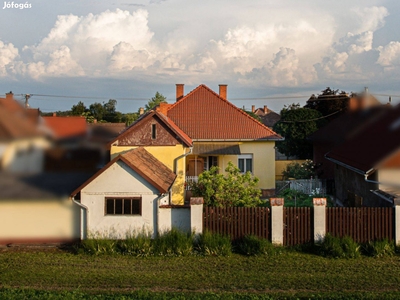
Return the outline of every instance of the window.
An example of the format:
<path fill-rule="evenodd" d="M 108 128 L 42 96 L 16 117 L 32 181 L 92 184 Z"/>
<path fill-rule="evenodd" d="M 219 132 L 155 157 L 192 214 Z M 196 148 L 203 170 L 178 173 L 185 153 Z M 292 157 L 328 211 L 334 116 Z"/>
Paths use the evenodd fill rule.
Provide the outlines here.
<path fill-rule="evenodd" d="M 106 198 L 105 201 L 105 215 L 141 215 L 141 204 L 142 200 L 141 197 L 137 197 L 133 198 Z"/>
<path fill-rule="evenodd" d="M 253 173 L 253 158 L 251 154 L 248 154 L 244 155 L 239 155 L 238 158 L 238 168 L 239 168 L 241 173 L 249 172 Z"/>
<path fill-rule="evenodd" d="M 152 124 L 151 131 L 152 139 L 156 139 L 156 124 Z"/>

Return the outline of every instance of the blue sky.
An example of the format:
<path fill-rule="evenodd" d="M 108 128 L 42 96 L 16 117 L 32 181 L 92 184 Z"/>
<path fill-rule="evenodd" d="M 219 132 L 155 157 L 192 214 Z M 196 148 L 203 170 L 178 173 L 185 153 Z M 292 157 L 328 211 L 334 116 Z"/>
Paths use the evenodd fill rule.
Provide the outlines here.
<path fill-rule="evenodd" d="M 340 90 L 360 92 L 365 86 L 383 102 L 392 94 L 394 103 L 399 103 L 400 55 L 400 2 L 395 0 L 332 1 L 312 0 L 254 0 L 250 1 L 228 0 L 211 1 L 173 0 L 152 0 L 122 1 L 86 0 L 48 1 L 33 0 L 14 4 L 30 4 L 29 8 L 7 8 L 8 1 L 1 4 L 0 15 L 0 95 L 11 90 L 17 95 L 32 94 L 31 105 L 45 111 L 64 110 L 81 100 L 88 104 L 117 98 L 119 111 L 135 111 L 158 91 L 165 95 L 169 102 L 174 102 L 175 83 L 185 83 L 185 93 L 203 83 L 216 91 L 221 83 L 228 84 L 228 97 L 236 106 L 267 105 L 278 112 L 286 104 L 297 102 L 304 103 L 311 93 L 317 93 L 328 86 Z M 52 97 L 39 95 L 54 95 L 67 97 Z M 82 98 L 68 98 L 75 95 Z"/>

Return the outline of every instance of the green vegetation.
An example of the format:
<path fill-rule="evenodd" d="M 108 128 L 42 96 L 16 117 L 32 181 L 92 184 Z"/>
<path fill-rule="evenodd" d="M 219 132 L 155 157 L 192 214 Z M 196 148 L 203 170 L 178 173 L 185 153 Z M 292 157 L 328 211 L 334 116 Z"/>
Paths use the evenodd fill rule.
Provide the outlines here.
<path fill-rule="evenodd" d="M 398 287 L 400 282 L 400 259 L 398 255 L 382 257 L 378 259 L 366 256 L 362 256 L 357 259 L 332 259 L 291 250 L 282 250 L 280 255 L 271 256 L 267 255 L 249 256 L 234 254 L 228 256 L 137 257 L 124 255 L 78 255 L 58 250 L 16 250 L 11 249 L 0 252 L 0 299 L 7 299 L 139 299 L 398 299 L 400 295 Z"/>
<path fill-rule="evenodd" d="M 278 253 L 281 247 L 274 246 L 271 242 L 265 239 L 263 239 L 253 235 L 250 235 L 246 236 L 238 243 L 237 248 L 237 252 L 241 254 L 250 256 L 263 255 L 274 255 Z"/>
<path fill-rule="evenodd" d="M 351 237 L 346 236 L 341 238 L 335 237 L 329 234 L 327 234 L 321 244 L 316 246 L 319 247 L 319 252 L 322 256 L 336 258 L 356 258 L 360 257 L 360 245 L 355 242 Z"/>
<path fill-rule="evenodd" d="M 196 244 L 196 248 L 198 252 L 206 256 L 228 256 L 232 254 L 232 248 L 231 241 L 229 236 L 225 236 L 218 234 L 213 234 L 207 231 L 198 237 Z"/>
<path fill-rule="evenodd" d="M 373 241 L 368 242 L 362 249 L 365 254 L 370 256 L 379 258 L 382 257 L 393 256 L 395 253 L 395 247 L 393 242 L 390 242 L 386 239 L 383 240 Z"/>
<path fill-rule="evenodd" d="M 286 180 L 290 178 L 299 179 L 309 179 L 314 176 L 316 176 L 315 167 L 315 165 L 312 160 L 306 160 L 305 162 L 301 163 L 301 164 L 297 162 L 293 162 L 287 165 L 286 168 L 282 173 L 284 179 Z"/>
<path fill-rule="evenodd" d="M 220 168 L 215 166 L 211 167 L 209 171 L 205 171 L 199 175 L 198 182 L 188 182 L 195 197 L 203 197 L 205 205 L 216 207 L 230 207 L 234 206 L 245 207 L 254 207 L 259 205 L 262 203 L 260 199 L 261 193 L 260 189 L 256 187 L 259 180 L 257 177 L 253 177 L 250 172 L 241 173 L 239 168 L 229 162 L 224 174 L 219 174 Z"/>
<path fill-rule="evenodd" d="M 313 207 L 313 198 L 318 198 L 323 197 L 327 199 L 327 207 L 332 207 L 333 203 L 330 197 L 327 195 L 324 196 L 317 193 L 311 194 L 313 195 L 308 195 L 300 191 L 295 190 L 291 189 L 288 188 L 281 191 L 278 196 L 284 198 L 284 207 Z M 265 203 L 268 207 L 269 203 L 269 202 Z"/>

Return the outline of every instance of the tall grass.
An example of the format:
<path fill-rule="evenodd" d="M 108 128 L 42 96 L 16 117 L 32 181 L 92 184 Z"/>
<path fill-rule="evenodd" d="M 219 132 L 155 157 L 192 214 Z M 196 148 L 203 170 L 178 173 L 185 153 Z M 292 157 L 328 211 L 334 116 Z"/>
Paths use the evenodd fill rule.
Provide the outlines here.
<path fill-rule="evenodd" d="M 380 257 L 393 256 L 395 253 L 395 247 L 393 242 L 389 242 L 387 238 L 382 240 L 378 240 L 369 242 L 363 246 L 363 251 L 366 255 L 374 257 Z"/>
<path fill-rule="evenodd" d="M 144 231 L 137 233 L 131 233 L 126 235 L 126 239 L 117 241 L 118 252 L 119 252 L 125 255 L 138 256 L 136 257 L 143 256 L 141 257 L 149 256 L 153 254 L 153 245 L 150 233 Z"/>
<path fill-rule="evenodd" d="M 219 234 L 213 233 L 206 231 L 198 237 L 196 246 L 196 250 L 200 253 L 207 256 L 228 256 L 232 254 L 232 247 L 230 237 Z"/>
<path fill-rule="evenodd" d="M 326 257 L 339 258 L 358 258 L 360 255 L 360 247 L 351 237 L 347 236 L 341 238 L 332 236 L 331 234 L 327 234 L 324 238 L 321 244 L 316 244 L 319 248 L 319 254 L 320 254 Z"/>
<path fill-rule="evenodd" d="M 184 233 L 174 228 L 169 231 L 160 234 L 157 238 L 153 240 L 153 251 L 154 255 L 161 256 L 186 256 L 191 254 L 193 250 L 193 235 L 191 234 Z"/>
<path fill-rule="evenodd" d="M 273 245 L 270 241 L 267 240 L 253 235 L 247 235 L 242 239 L 238 242 L 235 248 L 238 253 L 243 254 L 248 256 L 267 255 L 273 255 L 277 253 L 277 247 Z"/>

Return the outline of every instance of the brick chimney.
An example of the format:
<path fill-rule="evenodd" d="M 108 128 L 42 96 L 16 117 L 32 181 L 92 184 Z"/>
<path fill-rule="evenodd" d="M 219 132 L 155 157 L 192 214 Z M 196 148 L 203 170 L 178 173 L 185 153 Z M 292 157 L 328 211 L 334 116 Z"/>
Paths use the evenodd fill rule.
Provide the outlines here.
<path fill-rule="evenodd" d="M 227 100 L 227 85 L 225 84 L 219 84 L 219 96 L 224 99 Z"/>
<path fill-rule="evenodd" d="M 6 99 L 8 99 L 12 100 L 13 98 L 13 94 L 11 90 L 9 93 L 6 93 Z"/>
<path fill-rule="evenodd" d="M 267 105 L 264 105 L 264 114 L 267 114 L 268 113 L 268 109 Z"/>
<path fill-rule="evenodd" d="M 57 113 L 55 112 L 53 112 L 52 116 L 55 117 L 57 116 Z"/>
<path fill-rule="evenodd" d="M 144 113 L 144 108 L 142 107 L 140 107 L 139 111 L 139 115 L 143 115 Z"/>
<path fill-rule="evenodd" d="M 255 105 L 252 105 L 251 110 L 254 114 L 255 111 Z"/>
<path fill-rule="evenodd" d="M 177 102 L 183 98 L 184 94 L 184 84 L 176 84 L 176 100 Z"/>

